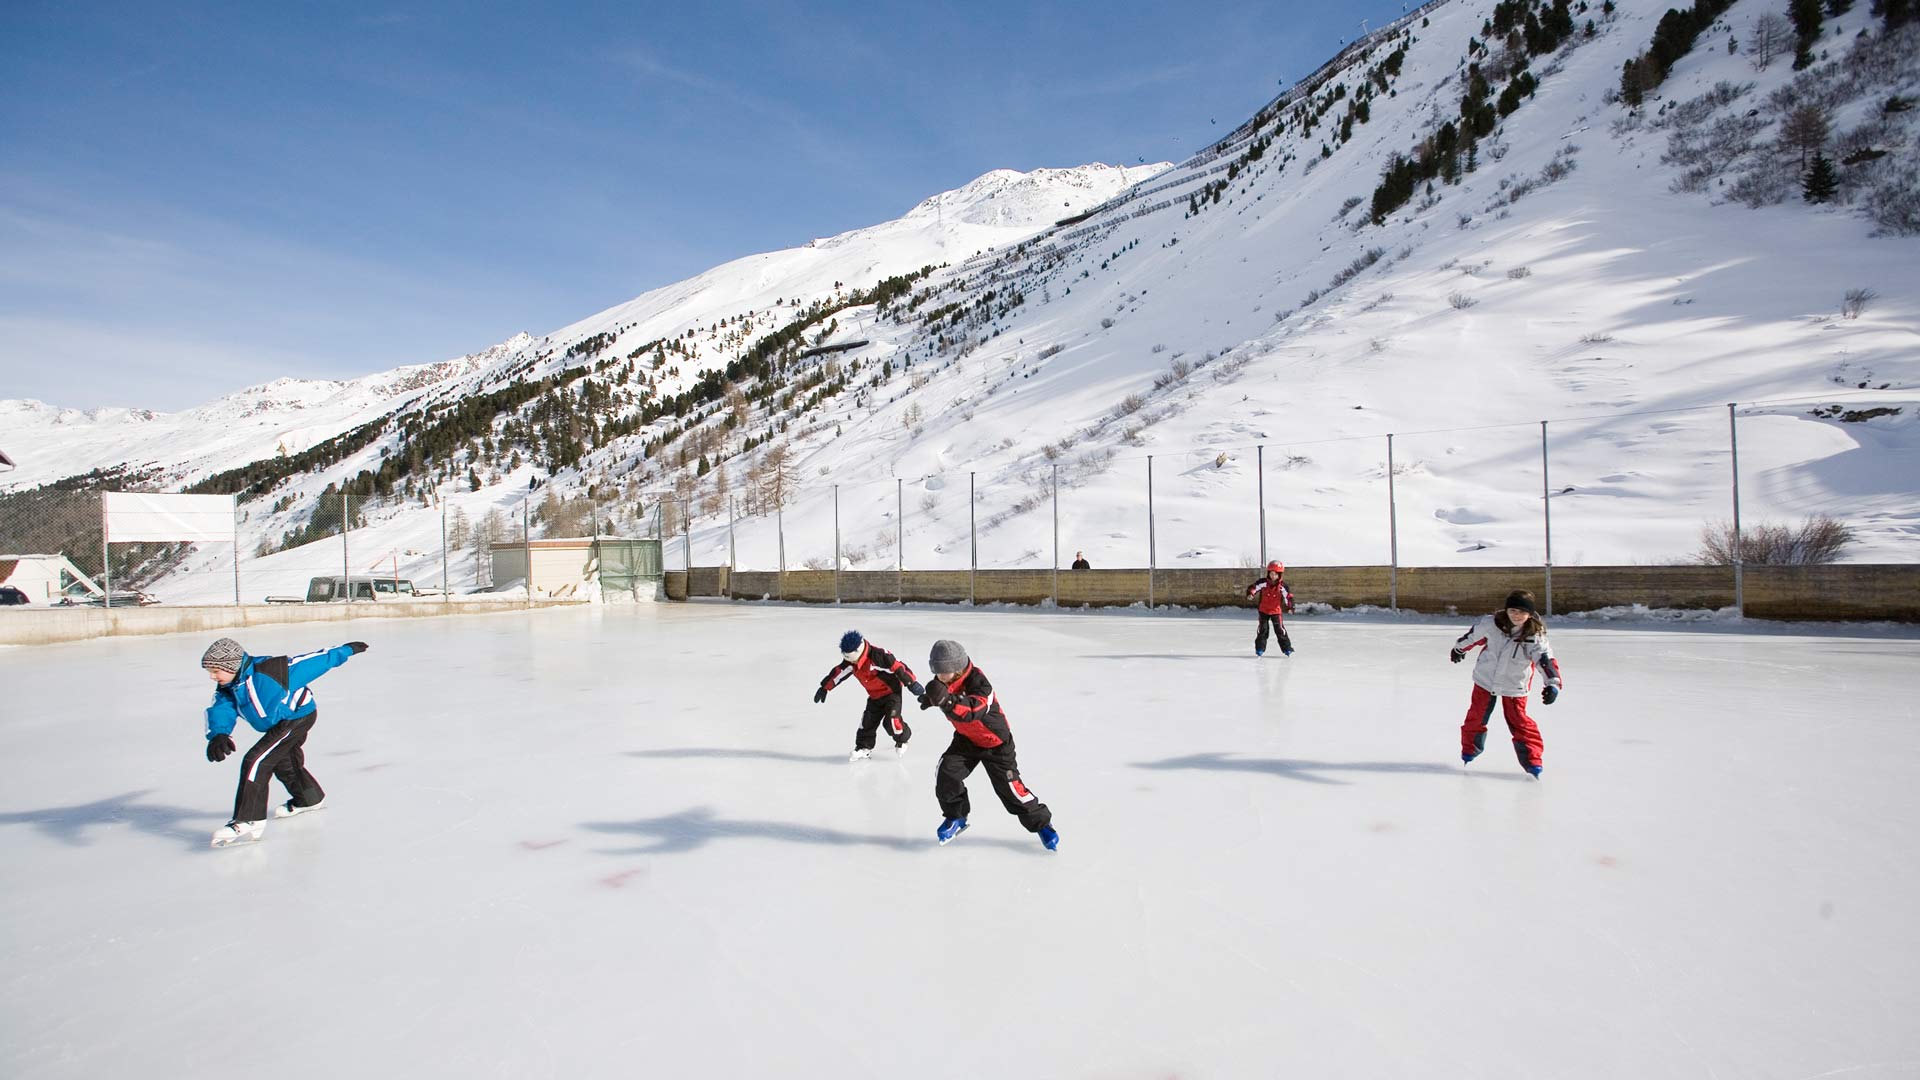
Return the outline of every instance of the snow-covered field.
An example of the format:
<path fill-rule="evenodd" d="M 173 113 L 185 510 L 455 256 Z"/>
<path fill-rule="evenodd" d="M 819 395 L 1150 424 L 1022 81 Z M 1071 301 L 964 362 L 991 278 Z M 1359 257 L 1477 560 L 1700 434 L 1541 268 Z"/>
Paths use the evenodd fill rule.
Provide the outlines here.
<path fill-rule="evenodd" d="M 323 679 L 310 761 L 331 802 L 323 813 L 270 825 L 262 844 L 212 852 L 206 838 L 226 818 L 236 768 L 202 761 L 200 635 L 0 651 L 0 956 L 0 1076 L 674 1076 L 1415 1077 L 1895 1077 L 1920 1071 L 1920 928 L 1916 928 L 1920 731 L 1911 691 L 1920 641 L 1843 628 L 1764 634 L 1672 626 L 1555 626 L 1569 692 L 1540 716 L 1547 743 L 1545 781 L 1524 778 L 1498 735 L 1470 770 L 1456 761 L 1468 670 L 1444 662 L 1455 625 L 1434 620 L 1296 619 L 1293 660 L 1251 658 L 1249 617 L 659 605 L 248 632 L 256 653 L 367 639 L 373 650 Z M 948 726 L 916 711 L 906 759 L 846 763 L 861 699 L 855 686 L 809 701 L 849 624 L 920 666 L 936 636 L 963 641 L 1002 692 L 1028 782 L 1053 807 L 1064 844 L 1051 855 L 1004 814 L 976 773 L 972 829 L 937 848 L 931 778 Z"/>

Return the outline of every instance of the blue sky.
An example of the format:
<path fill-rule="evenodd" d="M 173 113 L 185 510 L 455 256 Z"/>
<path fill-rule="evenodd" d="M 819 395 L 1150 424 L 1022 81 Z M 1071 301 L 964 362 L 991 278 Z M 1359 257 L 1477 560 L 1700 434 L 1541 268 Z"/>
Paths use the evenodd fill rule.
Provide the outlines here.
<path fill-rule="evenodd" d="M 648 290 L 744 255 L 880 222 L 992 169 L 1177 160 L 1232 126 L 1355 34 L 1361 18 L 1391 19 L 1402 4 L 1211 4 L 1195 15 L 1161 3 L 547 5 L 81 4 L 12 0 L 0 6 L 0 398 L 31 397 L 62 405 L 180 409 L 276 376 L 347 377 L 474 352 L 524 329 L 537 335 Z"/>

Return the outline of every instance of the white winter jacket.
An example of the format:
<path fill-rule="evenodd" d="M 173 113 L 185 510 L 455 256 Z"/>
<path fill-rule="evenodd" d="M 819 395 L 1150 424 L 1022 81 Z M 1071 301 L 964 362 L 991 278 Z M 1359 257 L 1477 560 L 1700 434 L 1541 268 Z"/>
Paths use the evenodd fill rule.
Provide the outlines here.
<path fill-rule="evenodd" d="M 1507 697 L 1523 697 L 1528 693 L 1535 665 L 1539 668 L 1547 684 L 1558 690 L 1562 685 L 1559 669 L 1543 630 L 1529 640 L 1517 639 L 1500 629 L 1494 613 L 1478 618 L 1456 642 L 1454 648 L 1463 653 L 1480 647 L 1482 651 L 1476 660 L 1472 676 L 1475 684 L 1495 695 Z"/>

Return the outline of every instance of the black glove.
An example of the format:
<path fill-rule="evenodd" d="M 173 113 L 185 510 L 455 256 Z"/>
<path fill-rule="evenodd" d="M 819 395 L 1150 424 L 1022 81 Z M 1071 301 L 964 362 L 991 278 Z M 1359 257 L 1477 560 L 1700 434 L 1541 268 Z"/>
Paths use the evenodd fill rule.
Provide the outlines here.
<path fill-rule="evenodd" d="M 924 691 L 919 697 L 920 705 L 923 710 L 938 707 L 951 696 L 944 684 L 936 680 L 925 687 Z"/>
<path fill-rule="evenodd" d="M 207 743 L 206 754 L 208 762 L 219 762 L 236 751 L 236 745 L 231 737 L 225 734 L 214 735 Z"/>
<path fill-rule="evenodd" d="M 347 647 L 356 655 L 366 652 L 369 647 L 366 642 L 357 641 L 347 642 Z"/>
<path fill-rule="evenodd" d="M 909 681 L 906 687 L 910 694 L 917 699 L 925 694 L 925 689 L 923 685 L 916 681 Z"/>
<path fill-rule="evenodd" d="M 1541 700 L 1544 705 L 1552 705 L 1556 700 L 1560 693 L 1559 688 L 1549 684 L 1543 688 L 1541 695 Z"/>
<path fill-rule="evenodd" d="M 1450 661 L 1456 664 L 1460 663 L 1466 655 L 1464 651 L 1456 647 L 1450 650 Z"/>
<path fill-rule="evenodd" d="M 813 698 L 815 703 L 823 703 L 827 700 L 828 691 L 826 687 L 822 686 L 815 691 Z"/>

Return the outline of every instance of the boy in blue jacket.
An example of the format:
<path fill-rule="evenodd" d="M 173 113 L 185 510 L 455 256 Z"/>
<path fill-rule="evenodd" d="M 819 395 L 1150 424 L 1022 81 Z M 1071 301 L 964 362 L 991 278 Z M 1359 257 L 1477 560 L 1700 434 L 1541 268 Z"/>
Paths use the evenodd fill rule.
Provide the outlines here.
<path fill-rule="evenodd" d="M 213 847 L 261 839 L 267 814 L 269 776 L 277 777 L 292 797 L 274 809 L 273 817 L 289 817 L 322 807 L 325 793 L 305 767 L 303 746 L 318 713 L 310 682 L 369 647 L 358 640 L 338 647 L 292 656 L 251 656 L 230 637 L 214 641 L 200 662 L 217 686 L 207 711 L 206 756 L 210 762 L 220 762 L 238 749 L 231 734 L 240 718 L 263 735 L 244 756 L 232 821 L 212 835 Z"/>

